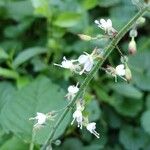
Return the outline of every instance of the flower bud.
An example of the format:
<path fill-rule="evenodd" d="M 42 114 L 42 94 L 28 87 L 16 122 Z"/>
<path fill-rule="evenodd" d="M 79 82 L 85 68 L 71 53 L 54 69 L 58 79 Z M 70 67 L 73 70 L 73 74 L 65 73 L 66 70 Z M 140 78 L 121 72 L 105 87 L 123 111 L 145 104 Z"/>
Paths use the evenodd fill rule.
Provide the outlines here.
<path fill-rule="evenodd" d="M 145 23 L 146 19 L 144 17 L 140 17 L 136 22 L 136 25 L 139 26 L 143 25 Z"/>
<path fill-rule="evenodd" d="M 79 34 L 77 35 L 81 38 L 80 39 L 87 41 L 93 40 L 92 39 L 92 37 L 84 34 Z"/>
<path fill-rule="evenodd" d="M 132 75 L 131 71 L 126 63 L 125 72 L 125 77 L 128 82 L 132 79 Z"/>
<path fill-rule="evenodd" d="M 131 38 L 136 37 L 137 37 L 137 33 L 138 34 L 136 29 L 132 29 L 131 31 L 130 29 L 129 35 Z"/>
<path fill-rule="evenodd" d="M 129 54 L 134 55 L 135 54 L 137 50 L 136 45 L 136 43 L 133 37 L 129 43 L 128 48 L 128 50 Z"/>

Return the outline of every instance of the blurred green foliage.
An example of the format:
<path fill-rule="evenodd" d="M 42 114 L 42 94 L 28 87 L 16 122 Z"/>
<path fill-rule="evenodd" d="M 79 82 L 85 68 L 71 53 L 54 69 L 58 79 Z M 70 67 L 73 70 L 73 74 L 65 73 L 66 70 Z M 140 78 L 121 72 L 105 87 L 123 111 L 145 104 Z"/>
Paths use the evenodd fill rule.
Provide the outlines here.
<path fill-rule="evenodd" d="M 135 15 L 138 10 L 130 0 L 34 0 L 1 0 L 0 3 L 0 87 L 0 150 L 24 150 L 28 149 L 32 138 L 32 130 L 33 122 L 28 118 L 35 116 L 37 112 L 47 113 L 49 111 L 62 109 L 66 106 L 67 102 L 64 97 L 67 92 L 67 86 L 78 82 L 82 82 L 86 75 L 81 76 L 75 75 L 65 70 L 53 66 L 54 62 L 60 63 L 63 56 L 70 58 L 76 58 L 85 51 L 90 52 L 96 47 L 102 48 L 106 46 L 109 41 L 101 39 L 89 42 L 80 40 L 77 34 L 81 33 L 93 36 L 97 36 L 103 33 L 94 23 L 94 20 L 100 18 L 111 18 L 115 29 L 119 30 Z M 86 107 L 85 114 L 89 116 L 90 121 L 97 121 L 97 130 L 100 134 L 100 139 L 96 139 L 86 131 L 84 129 L 79 131 L 75 126 L 69 126 L 72 119 L 71 114 L 66 117 L 56 132 L 55 139 L 61 140 L 61 145 L 54 142 L 54 149 L 59 150 L 74 150 L 78 149 L 83 150 L 148 150 L 150 149 L 150 65 L 150 39 L 148 36 L 150 32 L 149 27 L 149 19 L 150 15 L 146 13 L 146 23 L 138 29 L 138 37 L 136 38 L 138 51 L 136 55 L 129 57 L 129 66 L 133 74 L 133 78 L 130 84 L 120 80 L 116 83 L 102 71 L 98 72 L 88 87 L 84 96 L 86 103 Z M 35 149 L 38 150 L 48 136 L 52 126 L 58 119 L 60 112 L 54 121 L 48 123 L 45 127 L 38 131 L 35 140 Z M 108 64 L 115 65 L 119 63 L 120 57 L 115 49 L 113 53 L 109 58 L 104 65 L 104 67 Z M 120 47 L 124 54 L 127 54 L 127 45 L 130 39 L 127 34 L 120 43 Z"/>

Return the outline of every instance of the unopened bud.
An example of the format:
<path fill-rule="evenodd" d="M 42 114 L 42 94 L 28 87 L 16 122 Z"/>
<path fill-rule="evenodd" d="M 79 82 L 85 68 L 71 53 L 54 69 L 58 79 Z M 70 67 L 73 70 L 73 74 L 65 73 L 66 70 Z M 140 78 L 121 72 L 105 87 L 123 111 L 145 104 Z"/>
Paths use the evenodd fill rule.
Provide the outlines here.
<path fill-rule="evenodd" d="M 128 82 L 132 79 L 132 75 L 131 71 L 126 63 L 125 72 L 125 77 Z"/>
<path fill-rule="evenodd" d="M 81 38 L 80 39 L 87 41 L 93 40 L 92 39 L 92 37 L 84 34 L 79 34 L 77 35 Z"/>
<path fill-rule="evenodd" d="M 130 29 L 129 35 L 131 38 L 136 37 L 137 37 L 137 33 L 138 34 L 136 29 L 132 29 L 131 31 Z"/>
<path fill-rule="evenodd" d="M 137 50 L 136 45 L 136 43 L 133 37 L 129 43 L 128 48 L 128 50 L 129 54 L 134 55 L 135 54 Z"/>
<path fill-rule="evenodd" d="M 136 25 L 139 26 L 140 26 L 144 24 L 146 19 L 144 17 L 140 17 L 136 22 Z"/>

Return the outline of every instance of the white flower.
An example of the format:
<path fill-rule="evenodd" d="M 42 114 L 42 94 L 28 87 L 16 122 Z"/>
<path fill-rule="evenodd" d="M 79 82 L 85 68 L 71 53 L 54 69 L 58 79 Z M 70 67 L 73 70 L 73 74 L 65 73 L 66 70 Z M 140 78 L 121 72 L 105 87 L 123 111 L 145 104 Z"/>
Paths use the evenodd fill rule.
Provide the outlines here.
<path fill-rule="evenodd" d="M 78 61 L 82 66 L 83 64 L 83 69 L 81 70 L 79 74 L 82 75 L 85 71 L 88 72 L 92 69 L 94 63 L 92 55 L 93 54 L 89 55 L 89 54 L 85 52 L 85 54 L 84 54 L 80 56 L 79 55 Z"/>
<path fill-rule="evenodd" d="M 38 127 L 44 125 L 46 121 L 47 117 L 48 116 L 43 113 L 37 112 L 37 113 L 36 117 L 31 118 L 28 120 L 37 120 L 37 122 L 34 126 L 34 127 Z"/>
<path fill-rule="evenodd" d="M 78 69 L 79 71 L 80 67 L 78 64 L 74 64 L 78 61 L 76 60 L 67 60 L 65 56 L 63 58 L 63 62 L 62 60 L 61 64 L 58 64 L 54 63 L 55 66 L 58 66 L 66 69 L 70 69 L 72 71 L 77 72 Z"/>
<path fill-rule="evenodd" d="M 66 96 L 68 99 L 68 100 L 72 100 L 77 92 L 79 91 L 78 84 L 76 86 L 72 85 L 68 87 L 68 92 Z"/>
<path fill-rule="evenodd" d="M 99 20 L 95 20 L 95 22 L 98 26 L 100 28 L 106 32 L 104 33 L 106 33 L 111 36 L 114 36 L 117 32 L 116 31 L 112 26 L 112 21 L 110 19 L 104 20 L 105 19 L 101 19 Z"/>
<path fill-rule="evenodd" d="M 79 110 L 77 109 L 73 114 L 73 121 L 71 122 L 71 126 L 73 124 L 75 120 L 77 121 L 78 125 L 79 128 L 82 129 L 82 124 L 83 118 L 81 110 Z"/>
<path fill-rule="evenodd" d="M 93 122 L 88 124 L 87 125 L 86 127 L 88 131 L 92 134 L 94 134 L 98 139 L 99 137 L 99 132 L 98 134 L 95 130 L 96 128 L 96 124 L 97 123 Z"/>
<path fill-rule="evenodd" d="M 124 64 L 122 64 L 118 65 L 115 69 L 116 71 L 116 75 L 120 76 L 124 76 L 125 74 L 125 68 Z"/>
<path fill-rule="evenodd" d="M 55 64 L 54 62 L 54 65 L 58 66 L 63 68 L 70 69 L 73 67 L 73 61 L 69 60 L 68 61 L 64 55 L 63 60 L 61 63 L 61 65 L 59 64 Z"/>
<path fill-rule="evenodd" d="M 117 76 L 118 76 L 124 80 L 127 81 L 123 76 L 125 76 L 126 71 L 125 70 L 125 65 L 123 64 L 118 65 L 116 68 L 115 68 L 111 66 L 108 66 L 105 71 L 107 71 L 105 72 L 113 76 L 114 78 L 115 76 L 115 82 L 117 82 Z"/>

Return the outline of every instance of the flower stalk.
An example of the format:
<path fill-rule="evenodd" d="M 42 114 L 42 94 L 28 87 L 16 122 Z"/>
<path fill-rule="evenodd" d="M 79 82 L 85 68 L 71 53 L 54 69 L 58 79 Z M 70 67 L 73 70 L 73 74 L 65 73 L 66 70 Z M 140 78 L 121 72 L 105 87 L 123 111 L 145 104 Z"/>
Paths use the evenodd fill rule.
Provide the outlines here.
<path fill-rule="evenodd" d="M 87 86 L 94 76 L 96 72 L 97 72 L 104 62 L 115 48 L 116 47 L 118 43 L 122 38 L 131 28 L 135 23 L 148 9 L 148 7 L 144 7 L 123 27 L 113 39 L 108 46 L 104 49 L 104 53 L 103 57 L 104 57 L 103 59 L 99 59 L 95 66 L 93 68 L 89 73 L 81 85 L 79 90 L 75 97 L 73 99 L 68 105 L 62 114 L 59 118 L 55 125 L 53 127 L 47 140 L 44 145 L 43 144 L 42 150 L 46 150 L 47 147 L 52 143 L 54 135 L 58 127 L 69 111 L 74 105 L 77 100 L 78 99 L 79 99 L 81 95 L 84 91 Z"/>

